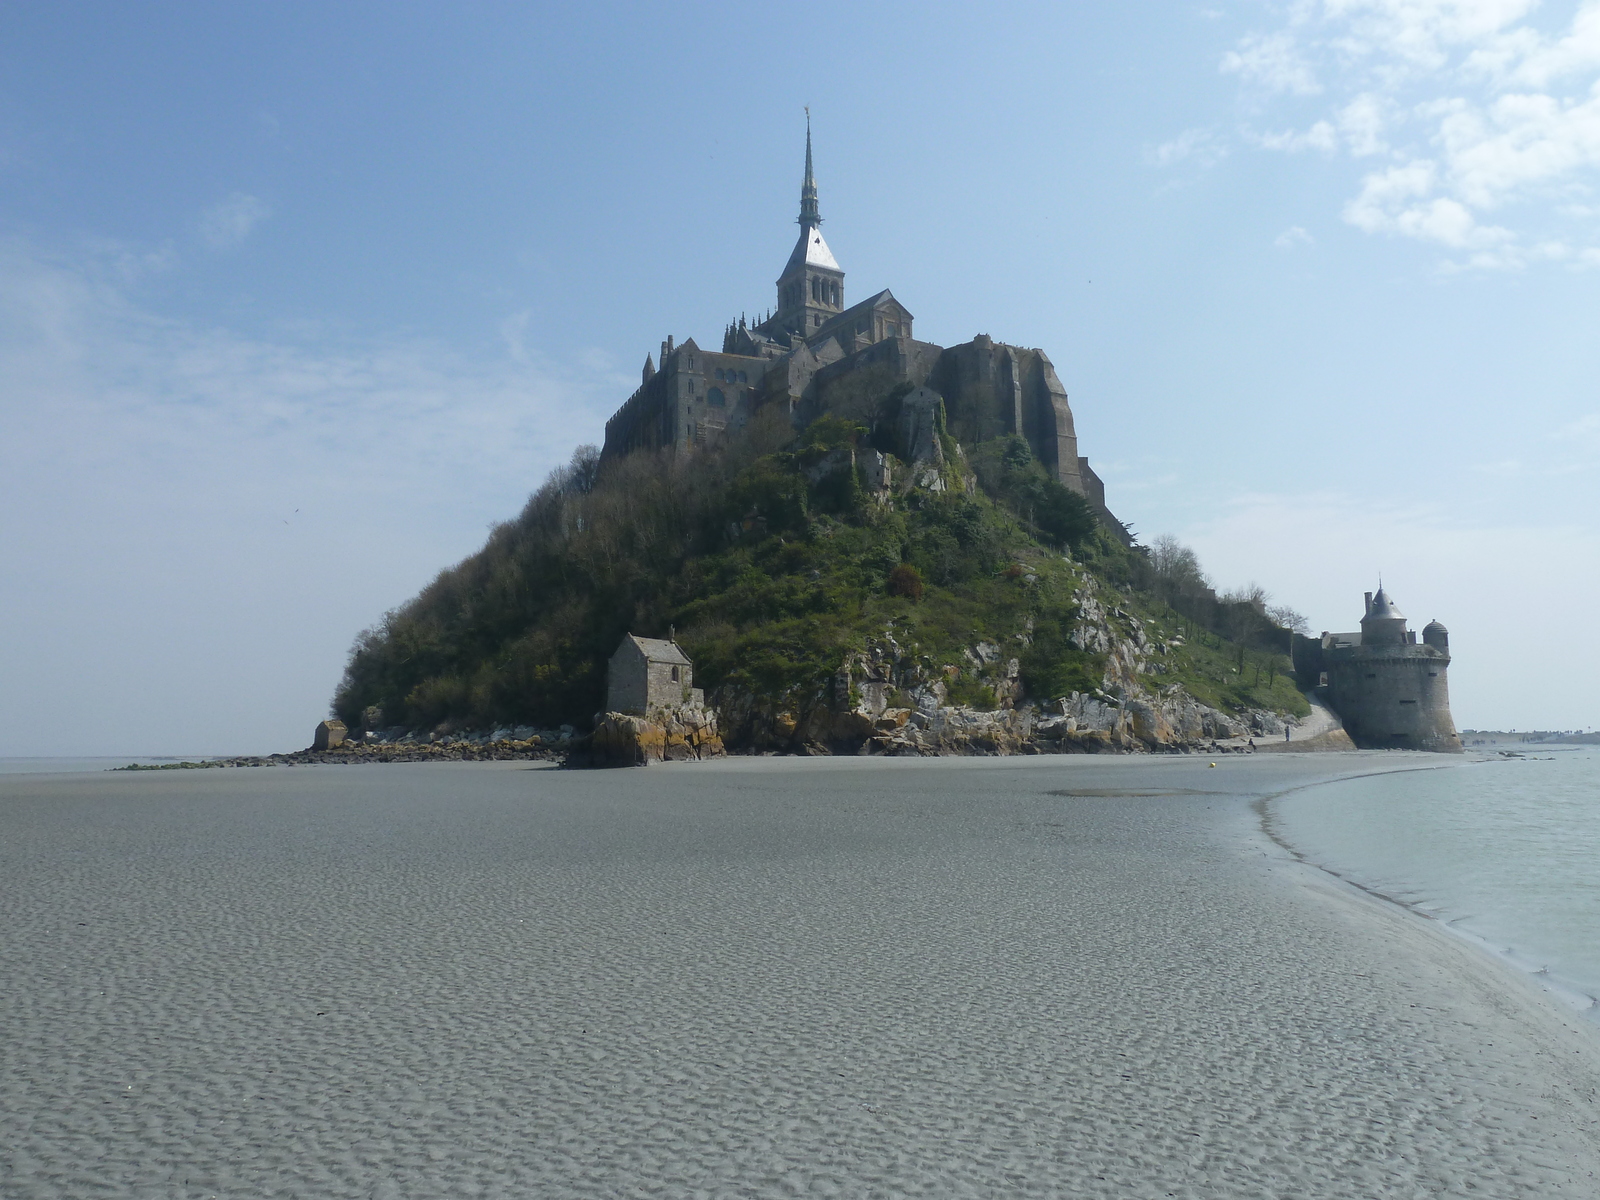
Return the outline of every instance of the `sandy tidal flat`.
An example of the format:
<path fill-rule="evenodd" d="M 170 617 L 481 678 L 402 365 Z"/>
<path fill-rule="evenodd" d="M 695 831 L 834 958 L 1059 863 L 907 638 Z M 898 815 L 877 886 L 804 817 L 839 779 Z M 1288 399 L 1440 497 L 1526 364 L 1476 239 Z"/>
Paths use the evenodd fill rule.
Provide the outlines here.
<path fill-rule="evenodd" d="M 0 790 L 0 1197 L 908 1196 L 1361 1197 L 1600 1195 L 1600 1042 L 1594 1030 L 1473 949 L 1288 859 L 1260 834 L 1256 799 L 1321 778 L 1396 765 L 1404 755 L 1228 759 L 1212 770 L 1203 759 L 743 760 L 604 773 L 500 763 L 9 778 Z"/>

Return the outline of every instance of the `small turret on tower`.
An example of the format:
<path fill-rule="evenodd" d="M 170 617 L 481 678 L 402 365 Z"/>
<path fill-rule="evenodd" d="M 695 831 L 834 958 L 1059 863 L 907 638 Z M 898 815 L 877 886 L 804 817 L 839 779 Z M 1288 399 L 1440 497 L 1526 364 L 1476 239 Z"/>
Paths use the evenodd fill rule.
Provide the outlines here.
<path fill-rule="evenodd" d="M 1366 615 L 1361 619 L 1362 641 L 1363 645 L 1399 644 L 1406 641 L 1406 618 L 1388 596 L 1381 585 L 1378 592 L 1369 596 Z"/>

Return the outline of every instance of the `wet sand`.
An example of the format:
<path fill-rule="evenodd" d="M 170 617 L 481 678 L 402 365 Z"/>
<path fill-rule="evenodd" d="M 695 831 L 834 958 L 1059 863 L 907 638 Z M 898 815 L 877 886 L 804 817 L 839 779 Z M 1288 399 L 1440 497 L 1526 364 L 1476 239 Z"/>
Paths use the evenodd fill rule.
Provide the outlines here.
<path fill-rule="evenodd" d="M 4 777 L 0 791 L 0 1196 L 11 1197 L 912 1196 L 1276 1197 L 1593 1196 L 1600 1194 L 1600 1041 L 1591 1027 L 1467 945 L 1292 860 L 1260 833 L 1257 798 L 1320 779 L 1428 761 L 1420 756 L 1346 754 L 1203 758 L 740 760 L 613 772 L 570 772 L 518 763 Z"/>

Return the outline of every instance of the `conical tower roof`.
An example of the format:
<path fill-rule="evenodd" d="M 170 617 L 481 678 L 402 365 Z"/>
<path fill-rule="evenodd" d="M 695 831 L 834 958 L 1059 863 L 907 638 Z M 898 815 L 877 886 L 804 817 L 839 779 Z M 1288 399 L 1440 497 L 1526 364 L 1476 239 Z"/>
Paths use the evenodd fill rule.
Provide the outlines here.
<path fill-rule="evenodd" d="M 1404 615 L 1388 596 L 1381 584 L 1379 590 L 1374 594 L 1370 608 L 1364 620 L 1394 619 L 1405 620 Z"/>

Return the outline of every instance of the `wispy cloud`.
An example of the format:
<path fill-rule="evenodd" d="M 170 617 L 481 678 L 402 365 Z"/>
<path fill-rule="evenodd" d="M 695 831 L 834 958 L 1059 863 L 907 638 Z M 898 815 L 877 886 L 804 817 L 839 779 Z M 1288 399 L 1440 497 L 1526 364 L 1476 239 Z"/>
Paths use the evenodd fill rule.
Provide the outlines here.
<path fill-rule="evenodd" d="M 1305 95 L 1316 94 L 1322 89 L 1295 36 L 1289 30 L 1270 33 L 1254 33 L 1242 38 L 1236 49 L 1224 55 L 1221 65 L 1223 72 L 1236 74 L 1250 82 L 1271 91 Z"/>
<path fill-rule="evenodd" d="M 1227 146 L 1213 128 L 1192 128 L 1147 152 L 1145 160 L 1156 167 L 1169 167 L 1188 161 L 1203 168 L 1213 166 L 1227 154 Z"/>
<path fill-rule="evenodd" d="M 1600 236 L 1584 202 L 1600 183 L 1600 0 L 1581 0 L 1566 25 L 1551 33 L 1530 22 L 1536 0 L 1305 0 L 1289 7 L 1281 27 L 1247 34 L 1221 61 L 1221 69 L 1238 77 L 1263 111 L 1313 106 L 1298 126 L 1266 133 L 1245 131 L 1246 140 L 1264 149 L 1286 152 L 1316 151 L 1378 161 L 1365 173 L 1343 208 L 1343 219 L 1365 232 L 1415 239 L 1453 252 L 1455 266 L 1516 269 L 1541 260 L 1593 266 L 1600 262 Z"/>
<path fill-rule="evenodd" d="M 1274 239 L 1274 246 L 1282 250 L 1290 250 L 1300 246 L 1312 244 L 1314 240 L 1307 230 L 1299 226 L 1293 226 L 1285 230 Z"/>
<path fill-rule="evenodd" d="M 271 215 L 271 207 L 255 196 L 236 191 L 224 200 L 206 209 L 202 215 L 199 228 L 201 236 L 206 243 L 216 249 L 223 249 L 241 242 L 263 221 Z"/>
<path fill-rule="evenodd" d="M 514 516 L 529 491 L 581 441 L 595 439 L 605 414 L 634 382 L 546 356 L 513 318 L 504 347 L 471 353 L 416 337 L 334 338 L 313 329 L 266 338 L 164 316 L 139 303 L 140 252 L 122 245 L 55 254 L 13 239 L 0 246 L 0 562 L 0 627 L 28 634 L 0 640 L 0 753 L 51 753 L 92 744 L 105 752 L 191 752 L 298 746 L 323 710 L 353 633 L 480 543 L 488 523 Z"/>

